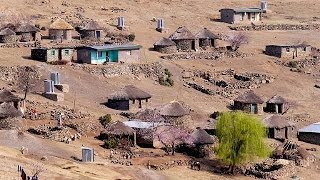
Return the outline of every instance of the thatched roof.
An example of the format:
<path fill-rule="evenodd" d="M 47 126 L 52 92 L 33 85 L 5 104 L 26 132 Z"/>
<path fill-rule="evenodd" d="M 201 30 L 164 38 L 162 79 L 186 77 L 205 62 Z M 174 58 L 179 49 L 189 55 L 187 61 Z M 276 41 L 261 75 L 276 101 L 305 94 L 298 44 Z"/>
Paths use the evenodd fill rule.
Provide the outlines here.
<path fill-rule="evenodd" d="M 278 104 L 283 104 L 287 102 L 283 97 L 275 95 L 276 96 L 274 96 L 267 101 L 267 103 Z"/>
<path fill-rule="evenodd" d="M 0 102 L 12 102 L 19 101 L 22 99 L 20 98 L 19 97 L 15 95 L 11 92 L 5 89 L 1 89 L 3 90 L 0 90 Z"/>
<path fill-rule="evenodd" d="M 9 103 L 2 103 L 0 106 L 0 118 L 10 118 L 19 117 L 23 115 L 22 112 L 15 108 L 14 106 Z"/>
<path fill-rule="evenodd" d="M 16 33 L 12 30 L 10 28 L 6 28 L 0 31 L 0 36 L 6 36 L 15 35 Z"/>
<path fill-rule="evenodd" d="M 36 32 L 40 32 L 40 30 L 34 26 L 27 23 L 22 23 L 24 24 L 20 24 L 15 27 L 14 30 L 16 33 L 23 33 Z"/>
<path fill-rule="evenodd" d="M 172 102 L 171 102 L 163 106 L 160 110 L 160 114 L 164 116 L 177 117 L 186 116 L 184 115 L 189 115 L 189 113 L 179 102 L 175 101 L 174 101 Z"/>
<path fill-rule="evenodd" d="M 263 120 L 264 125 L 268 128 L 277 128 L 281 129 L 282 128 L 295 126 L 293 125 L 295 124 L 289 121 L 287 121 L 287 120 L 284 116 L 278 115 L 272 115 L 264 119 Z"/>
<path fill-rule="evenodd" d="M 92 31 L 95 30 L 102 30 L 103 28 L 99 26 L 99 24 L 95 21 L 93 20 L 89 22 L 81 29 L 84 30 Z"/>
<path fill-rule="evenodd" d="M 185 40 L 195 39 L 195 36 L 185 27 L 180 27 L 171 35 L 170 35 L 169 39 L 174 40 L 182 40 L 187 39 Z"/>
<path fill-rule="evenodd" d="M 119 121 L 112 123 L 107 126 L 105 130 L 101 132 L 101 134 L 114 135 L 119 135 L 117 136 L 126 135 L 133 135 L 135 131 L 136 130 L 134 130 L 128 126 L 123 123 Z"/>
<path fill-rule="evenodd" d="M 108 99 L 115 100 L 129 100 L 129 96 L 125 91 L 121 89 L 121 90 L 115 92 L 109 95 Z"/>
<path fill-rule="evenodd" d="M 152 97 L 150 94 L 132 85 L 128 85 L 123 88 L 123 89 L 128 95 L 130 100 L 143 99 L 148 99 Z"/>
<path fill-rule="evenodd" d="M 161 39 L 154 43 L 154 46 L 174 46 L 177 44 L 175 42 L 168 38 L 162 37 Z"/>
<path fill-rule="evenodd" d="M 53 22 L 49 27 L 49 29 L 62 30 L 73 30 L 74 28 L 68 23 L 64 20 L 60 18 L 59 18 Z"/>
<path fill-rule="evenodd" d="M 192 144 L 200 145 L 209 144 L 213 144 L 214 142 L 214 140 L 205 130 L 198 128 L 190 135 L 191 141 L 194 143 Z"/>
<path fill-rule="evenodd" d="M 248 91 L 237 97 L 234 101 L 245 103 L 251 104 L 252 103 L 262 104 L 264 102 L 262 98 L 257 95 L 251 90 L 249 91 Z"/>
<path fill-rule="evenodd" d="M 201 30 L 195 35 L 196 38 L 203 39 L 218 39 L 219 37 L 211 32 L 211 31 L 206 28 L 205 28 Z"/>
<path fill-rule="evenodd" d="M 158 111 L 154 109 L 144 109 L 137 112 L 137 113 L 133 115 L 133 119 L 138 120 L 149 122 L 163 122 L 166 120 L 160 115 L 159 111 Z"/>

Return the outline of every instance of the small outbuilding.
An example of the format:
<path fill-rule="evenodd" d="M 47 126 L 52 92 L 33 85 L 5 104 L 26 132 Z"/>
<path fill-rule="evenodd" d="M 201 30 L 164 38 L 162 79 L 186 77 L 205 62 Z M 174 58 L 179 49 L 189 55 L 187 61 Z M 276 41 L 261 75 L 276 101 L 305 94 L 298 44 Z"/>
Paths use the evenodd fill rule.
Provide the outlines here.
<path fill-rule="evenodd" d="M 84 27 L 80 29 L 80 35 L 82 39 L 95 40 L 100 40 L 102 35 L 103 29 L 103 28 L 99 26 L 99 25 L 96 21 L 92 20 L 88 22 Z"/>
<path fill-rule="evenodd" d="M 70 62 L 73 60 L 74 54 L 74 48 L 68 47 L 51 47 L 45 48 L 47 47 L 42 47 L 40 48 L 35 48 L 31 49 L 31 58 L 34 60 L 36 60 L 44 62 L 57 62 L 61 61 Z"/>
<path fill-rule="evenodd" d="M 1 30 L 0 33 L 0 43 L 15 43 L 16 41 L 16 33 L 12 30 L 9 28 L 5 28 Z"/>
<path fill-rule="evenodd" d="M 123 123 L 119 121 L 115 122 L 114 122 L 108 125 L 105 130 L 100 133 L 100 138 L 104 140 L 115 140 L 118 144 L 118 146 L 129 147 L 135 146 L 136 144 L 136 134 L 135 130 L 131 128 Z"/>
<path fill-rule="evenodd" d="M 266 102 L 266 111 L 269 112 L 277 113 L 281 114 L 286 112 L 289 108 L 288 102 L 282 97 L 280 96 L 275 95 Z"/>
<path fill-rule="evenodd" d="M 164 53 L 168 54 L 177 52 L 177 47 L 175 42 L 168 38 L 162 37 L 160 40 L 154 43 L 154 50 L 160 52 L 160 53 Z"/>
<path fill-rule="evenodd" d="M 192 33 L 185 27 L 179 27 L 173 34 L 169 36 L 169 40 L 170 39 L 175 42 L 177 47 L 178 51 L 183 51 L 198 50 L 198 41 Z"/>
<path fill-rule="evenodd" d="M 124 90 L 120 90 L 111 94 L 108 98 L 107 106 L 110 108 L 117 110 L 128 111 L 129 109 L 129 96 Z"/>
<path fill-rule="evenodd" d="M 15 30 L 17 40 L 21 42 L 24 42 L 37 41 L 41 40 L 40 30 L 34 26 L 30 24 L 26 23 L 22 23 L 24 24 L 20 24 L 14 27 L 14 32 Z"/>
<path fill-rule="evenodd" d="M 287 58 L 291 59 L 308 57 L 311 56 L 311 45 L 301 44 L 299 45 L 267 45 L 265 50 L 265 54 L 270 56 L 274 56 L 280 58 Z"/>
<path fill-rule="evenodd" d="M 121 45 L 114 45 L 92 46 L 87 46 L 78 48 L 77 53 L 78 61 L 83 63 L 94 64 L 102 64 L 108 62 L 114 63 L 123 62 L 129 63 L 132 62 L 136 62 L 140 60 L 140 50 L 143 46 L 132 44 L 125 44 Z"/>
<path fill-rule="evenodd" d="M 64 20 L 60 18 L 59 18 L 53 22 L 49 27 L 49 38 L 53 40 L 62 41 L 71 41 L 72 39 L 72 33 L 74 29 L 71 25 Z"/>
<path fill-rule="evenodd" d="M 206 28 L 205 28 L 201 30 L 194 36 L 199 40 L 199 47 L 203 49 L 207 49 L 213 47 L 215 47 L 216 41 L 216 40 L 220 38 L 219 37 Z"/>
<path fill-rule="evenodd" d="M 223 22 L 233 24 L 244 22 L 243 23 L 253 22 L 257 22 L 261 21 L 263 10 L 259 8 L 239 8 L 235 9 L 225 8 L 226 9 L 221 9 L 219 10 L 220 14 L 220 21 Z"/>
<path fill-rule="evenodd" d="M 303 128 L 298 131 L 298 137 L 299 141 L 303 141 L 309 143 L 320 145 L 320 122 L 319 122 L 312 124 Z"/>
<path fill-rule="evenodd" d="M 286 120 L 286 117 L 279 115 L 273 115 L 266 117 L 263 121 L 263 122 L 266 128 L 268 128 L 268 136 L 269 138 L 280 139 L 286 139 L 295 138 L 297 133 L 295 125 L 291 122 Z"/>
<path fill-rule="evenodd" d="M 234 101 L 234 106 L 233 106 L 235 110 L 241 110 L 249 113 L 258 114 L 263 113 L 263 104 L 264 102 L 262 98 L 254 93 L 252 90 L 250 90 L 237 97 Z"/>

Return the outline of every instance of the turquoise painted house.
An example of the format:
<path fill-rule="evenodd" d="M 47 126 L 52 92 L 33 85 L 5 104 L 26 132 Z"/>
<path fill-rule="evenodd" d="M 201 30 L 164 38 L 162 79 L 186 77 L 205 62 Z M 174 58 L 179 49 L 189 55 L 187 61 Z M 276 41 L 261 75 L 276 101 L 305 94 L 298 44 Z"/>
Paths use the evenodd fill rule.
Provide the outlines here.
<path fill-rule="evenodd" d="M 78 47 L 77 53 L 77 57 L 79 62 L 90 64 L 96 64 L 111 63 L 126 62 L 124 63 L 139 61 L 140 59 L 140 50 L 143 46 L 132 44 L 124 44 L 122 45 L 114 45 L 92 46 L 87 46 L 79 48 Z"/>

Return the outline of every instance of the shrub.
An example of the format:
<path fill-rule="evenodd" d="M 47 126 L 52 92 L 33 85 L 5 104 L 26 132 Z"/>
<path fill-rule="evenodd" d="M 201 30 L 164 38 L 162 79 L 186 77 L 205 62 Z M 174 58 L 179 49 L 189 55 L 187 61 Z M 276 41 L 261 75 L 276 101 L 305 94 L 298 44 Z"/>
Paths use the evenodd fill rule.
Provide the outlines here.
<path fill-rule="evenodd" d="M 132 42 L 135 40 L 135 34 L 129 34 L 128 36 L 128 40 Z"/>
<path fill-rule="evenodd" d="M 48 64 L 53 65 L 66 65 L 70 62 L 68 61 L 63 60 L 59 61 L 56 61 L 48 62 Z"/>
<path fill-rule="evenodd" d="M 298 63 L 295 61 L 290 61 L 288 64 L 289 67 L 294 68 L 298 68 Z"/>
<path fill-rule="evenodd" d="M 99 120 L 102 126 L 106 127 L 112 120 L 112 118 L 110 114 L 106 114 L 106 115 L 100 117 Z"/>
<path fill-rule="evenodd" d="M 160 85 L 169 86 L 173 86 L 174 84 L 174 80 L 172 79 L 172 75 L 170 71 L 168 69 L 164 69 L 164 75 L 159 76 L 158 79 Z"/>
<path fill-rule="evenodd" d="M 117 147 L 118 144 L 116 140 L 114 139 L 108 139 L 110 140 L 105 140 L 104 143 L 104 147 L 108 149 L 112 149 Z"/>
<path fill-rule="evenodd" d="M 45 31 L 46 30 L 46 26 L 45 28 L 44 26 L 40 28 L 41 30 Z"/>

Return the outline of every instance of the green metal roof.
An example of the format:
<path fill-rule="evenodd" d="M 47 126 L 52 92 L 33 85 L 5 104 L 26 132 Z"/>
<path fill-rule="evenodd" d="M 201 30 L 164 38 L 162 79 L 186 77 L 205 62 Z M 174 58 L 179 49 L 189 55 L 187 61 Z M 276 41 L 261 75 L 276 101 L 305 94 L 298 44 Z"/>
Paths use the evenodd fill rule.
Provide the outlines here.
<path fill-rule="evenodd" d="M 122 45 L 111 45 L 95 46 L 87 46 L 86 48 L 94 49 L 100 51 L 107 50 L 105 51 L 112 50 L 137 50 L 141 48 L 142 48 L 142 46 L 133 44 L 124 44 Z"/>

